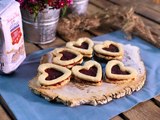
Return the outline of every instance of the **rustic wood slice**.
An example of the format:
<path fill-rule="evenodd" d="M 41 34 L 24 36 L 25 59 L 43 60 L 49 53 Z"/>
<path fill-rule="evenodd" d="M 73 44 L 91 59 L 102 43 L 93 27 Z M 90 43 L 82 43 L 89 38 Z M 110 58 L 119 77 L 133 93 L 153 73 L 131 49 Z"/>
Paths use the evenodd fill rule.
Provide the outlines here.
<path fill-rule="evenodd" d="M 37 85 L 37 79 L 36 77 L 32 79 L 29 83 L 29 86 L 30 88 L 34 93 L 42 96 L 49 101 L 54 100 L 58 102 L 61 102 L 66 105 L 73 107 L 73 106 L 77 106 L 83 104 L 88 104 L 92 105 L 105 104 L 115 98 L 119 98 L 124 96 L 126 95 L 130 95 L 132 92 L 140 90 L 144 84 L 146 78 L 146 74 L 145 67 L 142 60 L 141 62 L 141 60 L 139 52 L 140 52 L 138 47 L 133 46 L 129 45 L 123 45 L 124 49 L 124 56 L 122 61 L 125 65 L 126 66 L 130 66 L 136 69 L 138 73 L 137 78 L 138 79 L 132 80 L 132 81 L 119 84 L 113 84 L 104 82 L 103 81 L 101 86 L 91 86 L 78 83 L 72 81 L 65 86 L 61 87 L 63 88 L 51 89 L 46 89 L 42 88 L 38 83 Z M 46 57 L 49 56 L 51 55 L 45 55 L 47 56 L 42 58 L 44 59 L 45 63 L 46 61 Z M 48 61 L 51 62 L 51 58 L 48 58 Z"/>

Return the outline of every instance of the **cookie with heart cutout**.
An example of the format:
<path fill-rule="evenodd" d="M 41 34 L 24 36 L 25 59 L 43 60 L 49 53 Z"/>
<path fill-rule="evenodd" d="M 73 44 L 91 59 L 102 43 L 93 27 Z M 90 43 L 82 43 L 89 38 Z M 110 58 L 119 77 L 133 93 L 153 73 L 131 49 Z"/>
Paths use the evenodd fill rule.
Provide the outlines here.
<path fill-rule="evenodd" d="M 93 50 L 93 46 L 94 44 L 92 40 L 86 37 L 82 38 L 79 38 L 77 41 L 67 42 L 66 47 L 74 50 L 78 51 L 85 57 L 91 58 L 92 56 Z"/>
<path fill-rule="evenodd" d="M 136 69 L 137 73 L 137 76 L 132 80 L 128 81 L 128 77 L 126 80 L 122 81 L 110 81 L 105 82 L 105 79 L 103 79 L 102 84 L 98 86 L 88 84 L 88 85 L 76 82 L 76 80 L 71 80 L 68 84 L 63 86 L 63 87 L 55 89 L 56 88 L 51 88 L 52 86 L 45 87 L 38 84 L 37 83 L 37 77 L 35 77 L 31 80 L 29 82 L 29 88 L 36 94 L 40 95 L 46 99 L 47 100 L 57 102 L 61 102 L 66 105 L 71 107 L 78 106 L 83 104 L 92 105 L 100 105 L 105 104 L 114 99 L 122 97 L 126 95 L 130 95 L 130 94 L 139 90 L 142 88 L 146 80 L 146 69 L 140 55 L 140 50 L 138 47 L 130 45 L 123 45 L 124 51 L 124 56 L 122 60 L 124 66 L 130 67 Z M 43 62 L 47 62 L 53 59 L 47 59 Z M 85 69 L 81 72 L 85 73 L 87 69 Z M 49 55 L 45 57 L 52 56 L 52 54 Z M 102 66 L 106 63 L 101 63 Z M 95 68 L 90 68 L 94 71 Z M 127 71 L 123 70 L 121 71 L 125 72 Z M 87 80 L 83 80 L 83 81 L 87 82 Z M 105 75 L 105 69 L 103 72 L 104 72 Z M 118 69 L 116 68 L 115 68 L 113 69 Z"/>
<path fill-rule="evenodd" d="M 51 53 L 53 56 L 52 61 L 55 65 L 56 64 L 60 65 L 64 67 L 71 68 L 76 65 L 79 64 L 81 64 L 83 61 L 83 55 L 81 54 L 77 51 L 71 50 L 73 49 L 65 48 L 58 48 L 54 49 Z"/>
<path fill-rule="evenodd" d="M 124 51 L 122 45 L 119 43 L 118 43 L 111 41 L 106 41 L 101 44 L 98 44 L 94 46 L 95 55 L 98 57 L 103 58 L 107 60 L 113 60 L 111 59 L 120 60 L 123 58 Z"/>
<path fill-rule="evenodd" d="M 120 61 L 116 60 L 112 60 L 108 62 L 105 69 L 105 77 L 107 82 L 117 84 L 128 82 L 132 80 L 135 80 L 137 76 L 137 72 L 136 69 L 135 69 L 131 67 L 124 66 L 124 64 Z"/>
<path fill-rule="evenodd" d="M 91 60 L 86 62 L 85 62 L 83 66 L 79 65 L 78 67 L 78 65 L 73 67 L 72 70 L 72 72 L 74 76 L 74 78 L 77 82 L 90 85 L 101 85 L 102 81 L 102 70 L 101 66 L 98 62 Z"/>
<path fill-rule="evenodd" d="M 70 80 L 71 75 L 71 71 L 68 69 L 64 67 L 50 63 L 44 63 L 46 64 L 41 64 L 38 68 L 37 83 L 38 84 L 43 88 L 58 88 L 63 86 L 67 84 Z"/>

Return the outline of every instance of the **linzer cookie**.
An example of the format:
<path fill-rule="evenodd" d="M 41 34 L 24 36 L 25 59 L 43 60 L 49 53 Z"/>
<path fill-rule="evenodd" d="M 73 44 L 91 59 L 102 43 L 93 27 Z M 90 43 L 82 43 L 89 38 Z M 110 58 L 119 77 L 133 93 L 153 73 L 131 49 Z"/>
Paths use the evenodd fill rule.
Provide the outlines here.
<path fill-rule="evenodd" d="M 81 65 L 77 66 L 79 65 L 73 67 L 72 70 L 73 76 L 74 74 L 74 79 L 79 82 L 82 83 L 92 85 L 101 85 L 102 81 L 102 70 L 101 66 L 98 62 L 90 60 L 91 61 L 87 61 L 84 65 L 85 66 L 79 66 Z"/>
<path fill-rule="evenodd" d="M 137 76 L 137 72 L 134 68 L 130 67 L 123 66 L 125 65 L 121 62 L 117 60 L 112 60 L 108 62 L 106 66 L 105 73 L 106 81 L 112 83 L 123 83 L 128 82 L 132 80 L 135 80 Z"/>
<path fill-rule="evenodd" d="M 64 67 L 50 63 L 44 63 L 46 64 L 41 64 L 38 68 L 37 84 L 38 84 L 43 88 L 47 88 L 51 89 L 52 88 L 56 88 L 61 87 L 68 83 L 70 80 L 71 75 L 71 71 L 68 69 Z"/>
<path fill-rule="evenodd" d="M 118 43 L 111 41 L 106 41 L 101 44 L 98 44 L 94 46 L 95 55 L 98 57 L 103 58 L 107 60 L 118 59 L 116 60 L 121 60 L 123 57 L 124 52 L 123 49 L 122 45 Z"/>
<path fill-rule="evenodd" d="M 84 104 L 96 105 L 101 104 L 105 104 L 114 99 L 119 98 L 132 93 L 132 92 L 140 90 L 144 84 L 146 79 L 146 72 L 144 64 L 140 56 L 140 52 L 138 47 L 130 45 L 123 45 L 124 53 L 122 60 L 122 62 L 117 60 L 110 60 L 107 65 L 104 63 L 100 63 L 100 61 L 94 61 L 93 59 L 84 63 L 84 65 L 75 65 L 72 69 L 72 80 L 69 81 L 71 71 L 65 67 L 62 67 L 58 65 L 51 65 L 51 67 L 49 63 L 48 67 L 44 64 L 38 68 L 39 73 L 38 77 L 34 77 L 29 83 L 29 86 L 35 94 L 42 95 L 46 99 L 50 101 L 54 101 L 61 102 L 66 105 L 73 107 L 74 106 L 78 106 Z M 66 52 L 66 48 L 60 48 L 62 53 L 56 52 L 59 55 L 53 56 L 52 52 L 51 52 L 43 57 L 43 60 L 41 60 L 41 63 L 48 62 L 52 62 L 52 58 L 56 57 L 60 55 L 62 56 L 57 60 L 58 62 L 60 58 L 65 61 L 67 59 L 74 58 L 75 56 L 69 57 Z M 107 48 L 108 47 L 101 47 L 108 50 L 113 49 L 112 52 L 115 50 L 117 52 L 115 56 L 121 54 L 121 48 L 115 47 L 116 45 L 112 42 L 114 44 Z M 103 72 L 103 78 L 102 75 L 102 70 L 101 65 L 107 67 Z M 57 89 L 57 86 L 64 86 Z M 75 50 L 70 50 L 73 51 Z"/>
<path fill-rule="evenodd" d="M 83 61 L 83 56 L 77 51 L 71 50 L 73 49 L 65 48 L 58 48 L 54 49 L 51 53 L 53 55 L 52 62 L 59 65 L 69 68 L 71 68 L 76 65 L 79 64 L 81 64 Z"/>
<path fill-rule="evenodd" d="M 91 58 L 92 56 L 93 50 L 93 46 L 94 44 L 92 40 L 88 38 L 84 37 L 85 38 L 80 38 L 76 41 L 68 42 L 66 45 L 66 47 L 70 48 L 74 50 L 78 51 L 85 57 Z"/>

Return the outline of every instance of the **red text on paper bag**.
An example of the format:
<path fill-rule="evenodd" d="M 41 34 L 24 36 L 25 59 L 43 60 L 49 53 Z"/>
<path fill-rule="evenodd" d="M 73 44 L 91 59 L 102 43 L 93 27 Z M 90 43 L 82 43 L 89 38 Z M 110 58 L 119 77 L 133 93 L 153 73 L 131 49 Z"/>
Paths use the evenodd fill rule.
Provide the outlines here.
<path fill-rule="evenodd" d="M 20 25 L 17 26 L 13 29 L 11 31 L 12 45 L 17 44 L 18 44 L 20 40 L 22 35 L 21 30 L 19 26 Z"/>

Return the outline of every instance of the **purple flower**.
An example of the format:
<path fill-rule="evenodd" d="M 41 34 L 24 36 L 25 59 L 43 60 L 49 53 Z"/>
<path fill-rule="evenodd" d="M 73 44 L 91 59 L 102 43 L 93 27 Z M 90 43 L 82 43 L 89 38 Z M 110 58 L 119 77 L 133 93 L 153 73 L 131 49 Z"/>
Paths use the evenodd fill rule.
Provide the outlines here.
<path fill-rule="evenodd" d="M 71 4 L 73 0 L 15 0 L 18 1 L 20 3 L 21 7 L 22 8 L 29 11 L 31 14 L 36 13 L 36 14 L 45 9 L 46 7 L 46 5 L 48 5 L 54 9 L 65 8 Z"/>

